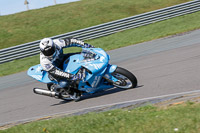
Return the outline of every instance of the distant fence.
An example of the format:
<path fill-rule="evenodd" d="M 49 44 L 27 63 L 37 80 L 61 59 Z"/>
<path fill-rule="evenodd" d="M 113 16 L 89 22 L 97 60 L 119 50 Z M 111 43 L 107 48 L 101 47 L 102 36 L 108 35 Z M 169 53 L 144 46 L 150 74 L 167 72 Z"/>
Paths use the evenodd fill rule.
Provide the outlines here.
<path fill-rule="evenodd" d="M 101 37 L 105 36 L 121 31 L 146 25 L 160 21 L 175 17 L 200 11 L 200 0 L 196 0 L 192 1 L 177 5 L 157 10 L 126 18 L 106 23 L 75 31 L 55 36 L 50 37 L 54 39 L 72 37 L 76 37 L 82 40 L 87 40 Z M 0 64 L 14 60 L 35 55 L 39 53 L 39 44 L 40 40 L 36 41 L 19 45 L 16 46 L 3 49 L 0 50 Z"/>

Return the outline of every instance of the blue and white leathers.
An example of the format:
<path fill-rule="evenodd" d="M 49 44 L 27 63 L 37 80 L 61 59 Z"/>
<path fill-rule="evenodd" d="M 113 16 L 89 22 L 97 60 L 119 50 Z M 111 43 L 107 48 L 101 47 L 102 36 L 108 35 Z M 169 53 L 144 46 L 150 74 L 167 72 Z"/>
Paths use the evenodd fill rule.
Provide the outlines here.
<path fill-rule="evenodd" d="M 113 85 L 108 83 L 108 80 L 112 80 L 114 82 L 119 81 L 111 74 L 116 70 L 117 66 L 115 65 L 110 65 L 109 62 L 110 58 L 108 54 L 103 50 L 100 48 L 83 48 L 83 51 L 89 51 L 87 52 L 94 53 L 95 57 L 93 58 L 85 58 L 84 56 L 84 52 L 80 54 L 73 55 L 68 58 L 64 63 L 63 68 L 64 71 L 73 74 L 77 74 L 80 70 L 84 68 L 84 72 L 85 74 L 84 79 L 80 81 L 78 86 L 78 90 L 88 93 L 94 93 L 100 90 L 108 89 L 114 87 Z M 50 80 L 47 72 L 42 70 L 42 68 L 40 64 L 29 68 L 29 69 L 27 73 L 28 75 L 41 82 L 46 83 L 52 83 L 59 84 L 54 80 Z"/>

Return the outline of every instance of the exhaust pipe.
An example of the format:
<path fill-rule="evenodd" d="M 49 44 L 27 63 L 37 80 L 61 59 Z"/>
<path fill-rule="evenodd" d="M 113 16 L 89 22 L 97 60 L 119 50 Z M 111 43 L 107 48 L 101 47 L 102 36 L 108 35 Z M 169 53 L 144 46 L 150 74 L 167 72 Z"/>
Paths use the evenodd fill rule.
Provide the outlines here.
<path fill-rule="evenodd" d="M 59 95 L 59 93 L 48 91 L 50 90 L 46 90 L 38 88 L 34 88 L 33 91 L 33 92 L 37 94 L 42 95 L 53 97 L 58 97 Z"/>

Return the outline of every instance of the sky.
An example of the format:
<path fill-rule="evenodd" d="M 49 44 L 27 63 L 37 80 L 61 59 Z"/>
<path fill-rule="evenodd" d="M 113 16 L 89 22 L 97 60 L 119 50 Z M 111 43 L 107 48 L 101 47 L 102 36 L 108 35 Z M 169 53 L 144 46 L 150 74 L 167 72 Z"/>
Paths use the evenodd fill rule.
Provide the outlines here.
<path fill-rule="evenodd" d="M 24 5 L 25 0 L 0 0 L 0 14 L 1 16 L 6 15 L 12 14 L 24 11 L 27 11 L 27 9 L 26 5 Z M 53 1 L 56 1 L 57 4 L 61 4 L 71 2 L 77 1 L 79 0 L 26 0 L 29 2 L 28 6 L 30 10 L 32 9 L 36 9 L 45 7 L 53 5 L 55 5 L 55 2 Z"/>

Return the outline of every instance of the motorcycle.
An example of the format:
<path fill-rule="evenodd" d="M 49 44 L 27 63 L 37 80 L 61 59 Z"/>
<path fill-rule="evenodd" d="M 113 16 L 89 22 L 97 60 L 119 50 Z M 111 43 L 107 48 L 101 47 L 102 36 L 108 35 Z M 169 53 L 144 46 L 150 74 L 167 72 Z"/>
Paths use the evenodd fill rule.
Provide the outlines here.
<path fill-rule="evenodd" d="M 65 89 L 67 88 L 62 88 L 58 85 L 58 81 L 57 80 L 52 78 L 47 72 L 43 70 L 40 64 L 33 66 L 28 69 L 27 74 L 33 78 L 43 83 L 47 84 L 48 91 L 47 89 L 37 88 L 33 88 L 34 93 L 47 96 L 58 98 L 65 100 L 70 100 L 79 101 L 82 96 L 86 94 L 93 94 L 100 91 L 116 87 L 119 88 L 126 89 L 135 88 L 137 85 L 137 79 L 134 74 L 123 68 L 116 66 L 118 65 L 113 65 L 109 64 L 110 57 L 103 49 L 99 48 L 82 48 L 82 52 L 79 54 L 74 54 L 64 61 L 63 66 L 63 71 L 73 74 L 77 74 L 82 73 L 82 76 L 83 75 L 81 80 L 72 81 L 68 81 L 68 88 L 72 88 L 77 95 L 76 97 L 73 97 L 69 95 L 67 90 Z"/>

